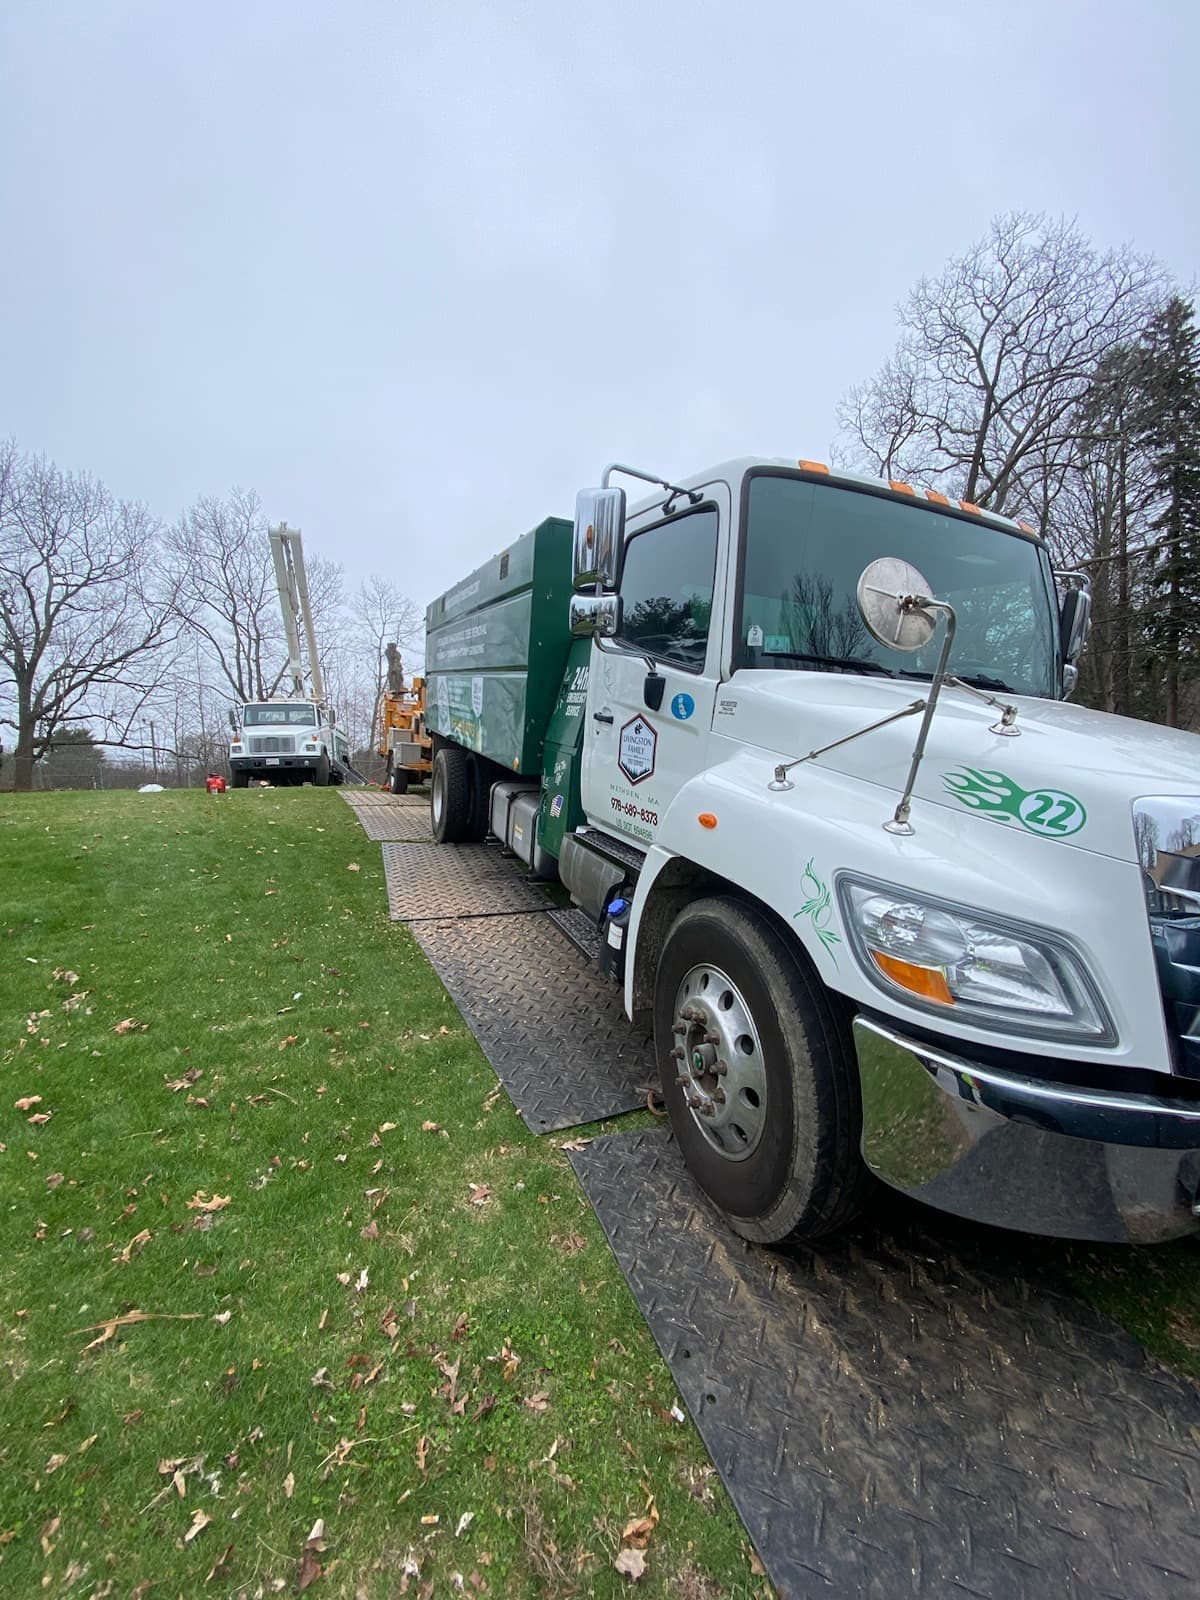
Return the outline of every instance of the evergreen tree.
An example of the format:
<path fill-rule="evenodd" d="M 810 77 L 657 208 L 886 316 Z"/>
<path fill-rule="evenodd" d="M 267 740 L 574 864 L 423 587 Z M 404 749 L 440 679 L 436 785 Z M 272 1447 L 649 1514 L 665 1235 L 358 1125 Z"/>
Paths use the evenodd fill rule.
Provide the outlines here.
<path fill-rule="evenodd" d="M 1151 633 L 1161 658 L 1165 696 L 1164 721 L 1171 726 L 1179 725 L 1181 687 L 1200 676 L 1196 618 L 1200 615 L 1200 333 L 1195 326 L 1193 305 L 1176 296 L 1150 321 L 1142 337 L 1145 407 L 1141 433 L 1150 455 L 1156 512 L 1150 523 L 1158 547 L 1153 562 L 1154 614 Z"/>

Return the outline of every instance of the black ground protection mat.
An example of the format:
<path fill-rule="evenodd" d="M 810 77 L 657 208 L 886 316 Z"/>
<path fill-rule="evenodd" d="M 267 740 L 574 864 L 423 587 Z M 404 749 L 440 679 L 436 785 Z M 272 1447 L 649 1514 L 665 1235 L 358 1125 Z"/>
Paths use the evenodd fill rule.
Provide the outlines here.
<path fill-rule="evenodd" d="M 403 805 L 392 807 L 364 807 L 357 810 L 358 820 L 368 838 L 376 841 L 413 842 L 433 843 L 428 804 L 423 807 Z"/>
<path fill-rule="evenodd" d="M 522 863 L 503 854 L 498 846 L 474 845 L 438 845 L 432 842 L 386 842 L 381 844 L 391 920 L 403 921 L 500 916 L 547 911 L 551 901 L 536 884 L 525 880 Z"/>
<path fill-rule="evenodd" d="M 1031 1246 L 1016 1236 L 955 1222 L 897 1200 L 842 1241 L 787 1256 L 748 1245 L 729 1230 L 689 1176 L 669 1135 L 658 1130 L 599 1139 L 569 1157 L 715 1463 L 781 1596 L 891 1600 L 898 1596 L 984 1597 L 988 1600 L 1194 1600 L 1200 1585 L 1200 1393 L 1147 1358 L 1115 1324 L 1020 1267 Z"/>
<path fill-rule="evenodd" d="M 648 1086 L 657 1083 L 652 1044 L 633 1029 L 624 1016 L 619 988 L 600 977 L 545 914 L 413 923 L 413 933 L 465 1019 L 524 1121 L 535 1132 L 544 1133 L 607 1118 L 645 1105 Z"/>

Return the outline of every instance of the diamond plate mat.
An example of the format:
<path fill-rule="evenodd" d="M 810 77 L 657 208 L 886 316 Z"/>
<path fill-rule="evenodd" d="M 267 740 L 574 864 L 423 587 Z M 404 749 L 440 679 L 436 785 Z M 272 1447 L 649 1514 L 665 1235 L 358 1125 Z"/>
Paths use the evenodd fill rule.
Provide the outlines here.
<path fill-rule="evenodd" d="M 391 920 L 416 922 L 424 919 L 475 918 L 547 911 L 550 901 L 535 884 L 525 881 L 521 862 L 502 856 L 498 847 L 389 841 L 381 844 Z"/>
<path fill-rule="evenodd" d="M 401 796 L 392 796 L 390 792 L 373 789 L 357 789 L 353 790 L 339 789 L 340 797 L 356 811 L 377 808 L 420 807 L 429 808 L 429 795 L 410 793 Z"/>
<path fill-rule="evenodd" d="M 919 1206 L 889 1206 L 889 1225 L 866 1224 L 844 1241 L 787 1256 L 750 1246 L 729 1231 L 688 1175 L 668 1133 L 651 1131 L 598 1139 L 570 1158 L 649 1326 L 781 1597 L 890 1600 L 903 1595 L 989 1600 L 1180 1600 L 1200 1594 L 1200 1393 L 1147 1358 L 1115 1324 L 1027 1272 L 1028 1240 L 939 1218 L 937 1234 L 926 1231 Z"/>
<path fill-rule="evenodd" d="M 394 808 L 374 806 L 362 808 L 358 813 L 358 820 L 368 838 L 378 841 L 433 843 L 429 806 L 419 807 L 405 805 Z"/>
<path fill-rule="evenodd" d="M 651 1042 L 624 1018 L 618 986 L 601 979 L 546 915 L 481 918 L 469 921 L 416 923 L 412 931 L 467 1022 L 524 1121 L 535 1132 L 544 1133 L 611 1117 L 645 1104 L 647 1088 L 658 1081 Z"/>

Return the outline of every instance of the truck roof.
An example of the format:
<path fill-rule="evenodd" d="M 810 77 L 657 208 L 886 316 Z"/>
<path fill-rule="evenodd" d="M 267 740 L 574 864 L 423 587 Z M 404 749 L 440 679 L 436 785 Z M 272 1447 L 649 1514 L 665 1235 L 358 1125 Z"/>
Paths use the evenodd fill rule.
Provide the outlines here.
<path fill-rule="evenodd" d="M 783 469 L 824 481 L 866 488 L 898 500 L 923 500 L 950 512 L 983 521 L 1008 533 L 1015 533 L 1044 545 L 1045 537 L 1030 524 L 1019 522 L 966 501 L 954 499 L 938 491 L 916 487 L 900 480 L 886 480 L 840 468 L 834 468 L 818 460 L 745 456 L 726 461 L 679 479 L 679 488 L 699 487 L 716 479 L 737 483 L 752 469 Z M 629 515 L 633 516 L 661 504 L 663 496 L 659 494 L 645 497 L 631 505 Z"/>

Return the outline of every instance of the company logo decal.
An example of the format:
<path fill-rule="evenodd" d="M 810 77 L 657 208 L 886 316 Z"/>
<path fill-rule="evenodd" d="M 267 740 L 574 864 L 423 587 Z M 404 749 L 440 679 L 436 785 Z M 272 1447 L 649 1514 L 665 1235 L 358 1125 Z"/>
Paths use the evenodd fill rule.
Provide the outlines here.
<path fill-rule="evenodd" d="M 1001 823 L 1018 822 L 1029 831 L 1052 838 L 1067 837 L 1081 830 L 1087 821 L 1086 809 L 1077 798 L 1065 792 L 1049 788 L 1027 791 L 1002 772 L 965 768 L 943 774 L 943 783 L 947 791 L 968 808 Z"/>
<path fill-rule="evenodd" d="M 647 720 L 639 714 L 623 725 L 620 732 L 618 767 L 631 784 L 637 784 L 654 773 L 656 758 L 657 732 Z"/>
<path fill-rule="evenodd" d="M 802 888 L 808 897 L 798 912 L 794 914 L 794 919 L 806 918 L 810 921 L 815 934 L 828 953 L 837 969 L 838 963 L 834 947 L 842 942 L 840 934 L 829 927 L 832 913 L 832 900 L 829 888 L 816 874 L 814 868 L 814 859 L 810 858 L 804 869 L 802 877 Z"/>
<path fill-rule="evenodd" d="M 670 706 L 672 716 L 681 721 L 687 720 L 693 715 L 695 708 L 695 701 L 690 694 L 682 692 L 672 698 Z"/>

